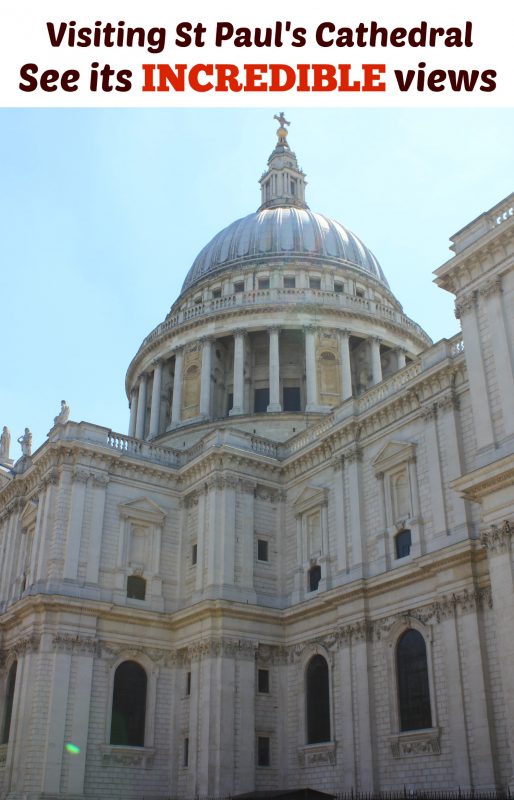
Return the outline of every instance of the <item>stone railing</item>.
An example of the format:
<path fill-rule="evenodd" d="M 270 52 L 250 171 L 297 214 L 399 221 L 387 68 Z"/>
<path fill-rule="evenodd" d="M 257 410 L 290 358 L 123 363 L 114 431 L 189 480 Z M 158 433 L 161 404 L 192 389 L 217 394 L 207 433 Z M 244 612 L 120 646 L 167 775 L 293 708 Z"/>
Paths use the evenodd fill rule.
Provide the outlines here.
<path fill-rule="evenodd" d="M 154 329 L 142 342 L 140 351 L 153 341 L 171 330 L 194 319 L 248 306 L 291 305 L 296 304 L 301 305 L 310 304 L 321 305 L 328 309 L 345 310 L 355 313 L 362 313 L 398 324 L 406 331 L 420 338 L 428 343 L 428 338 L 421 327 L 396 309 L 368 299 L 345 293 L 301 288 L 288 289 L 282 288 L 272 288 L 268 289 L 236 293 L 204 301 L 179 310 Z"/>

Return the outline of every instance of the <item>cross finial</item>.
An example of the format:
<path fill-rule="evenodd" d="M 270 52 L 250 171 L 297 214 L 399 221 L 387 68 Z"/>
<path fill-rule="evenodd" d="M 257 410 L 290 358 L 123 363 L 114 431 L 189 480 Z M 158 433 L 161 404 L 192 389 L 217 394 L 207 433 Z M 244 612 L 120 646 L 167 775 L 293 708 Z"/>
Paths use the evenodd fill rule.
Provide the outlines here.
<path fill-rule="evenodd" d="M 292 124 L 288 121 L 287 121 L 285 117 L 284 112 L 280 112 L 280 114 L 278 114 L 274 115 L 274 119 L 276 119 L 281 127 L 284 127 L 284 125 L 288 125 Z"/>

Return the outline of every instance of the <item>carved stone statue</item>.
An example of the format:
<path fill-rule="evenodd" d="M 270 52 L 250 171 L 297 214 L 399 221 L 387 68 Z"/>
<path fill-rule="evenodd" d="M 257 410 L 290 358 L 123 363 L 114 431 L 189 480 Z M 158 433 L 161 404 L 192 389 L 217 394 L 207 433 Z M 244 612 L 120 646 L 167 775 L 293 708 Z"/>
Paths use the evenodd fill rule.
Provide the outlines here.
<path fill-rule="evenodd" d="M 54 425 L 60 424 L 64 424 L 68 421 L 70 413 L 70 408 L 64 399 L 61 402 L 61 408 L 60 412 L 54 419 Z"/>
<path fill-rule="evenodd" d="M 3 426 L 2 433 L 0 437 L 0 460 L 9 460 L 9 452 L 10 448 L 11 436 L 10 432 L 7 426 Z"/>
<path fill-rule="evenodd" d="M 21 446 L 23 456 L 30 456 L 32 448 L 32 435 L 31 431 L 26 427 L 24 434 L 17 439 Z"/>

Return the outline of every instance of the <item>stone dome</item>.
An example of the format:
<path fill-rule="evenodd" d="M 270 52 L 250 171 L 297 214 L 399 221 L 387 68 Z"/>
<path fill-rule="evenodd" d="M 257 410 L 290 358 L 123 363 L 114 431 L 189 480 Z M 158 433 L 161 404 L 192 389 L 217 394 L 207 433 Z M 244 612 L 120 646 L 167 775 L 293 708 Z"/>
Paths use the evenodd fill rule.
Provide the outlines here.
<path fill-rule="evenodd" d="M 300 207 L 286 201 L 280 206 L 263 208 L 232 223 L 216 235 L 199 253 L 187 275 L 182 288 L 182 292 L 205 277 L 230 270 L 237 264 L 238 266 L 283 258 L 313 261 L 320 258 L 343 269 L 350 266 L 364 271 L 388 286 L 385 276 L 376 258 L 360 239 L 338 222 L 324 215 L 312 211 L 304 204 Z"/>

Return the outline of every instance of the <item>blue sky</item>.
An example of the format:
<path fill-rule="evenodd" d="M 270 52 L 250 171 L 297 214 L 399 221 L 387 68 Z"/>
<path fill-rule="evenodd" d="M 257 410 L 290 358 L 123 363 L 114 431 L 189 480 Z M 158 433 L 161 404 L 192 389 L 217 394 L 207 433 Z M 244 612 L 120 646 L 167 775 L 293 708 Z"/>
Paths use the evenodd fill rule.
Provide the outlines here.
<path fill-rule="evenodd" d="M 276 124 L 268 109 L 60 110 L 0 109 L 0 235 L 2 352 L 0 370 L 0 425 L 9 425 L 13 440 L 11 455 L 21 454 L 15 440 L 27 425 L 33 431 L 34 449 L 43 443 L 63 397 L 70 403 L 72 420 L 86 420 L 124 433 L 128 427 L 128 408 L 124 388 L 125 372 L 142 339 L 165 317 L 196 254 L 220 228 L 259 207 L 259 179 L 274 144 Z M 307 175 L 307 201 L 312 209 L 334 217 L 355 233 L 373 250 L 404 310 L 436 340 L 458 332 L 451 297 L 432 285 L 432 271 L 449 258 L 448 237 L 513 190 L 514 162 L 514 109 L 387 109 L 285 109 L 291 124 L 289 141 Z"/>

